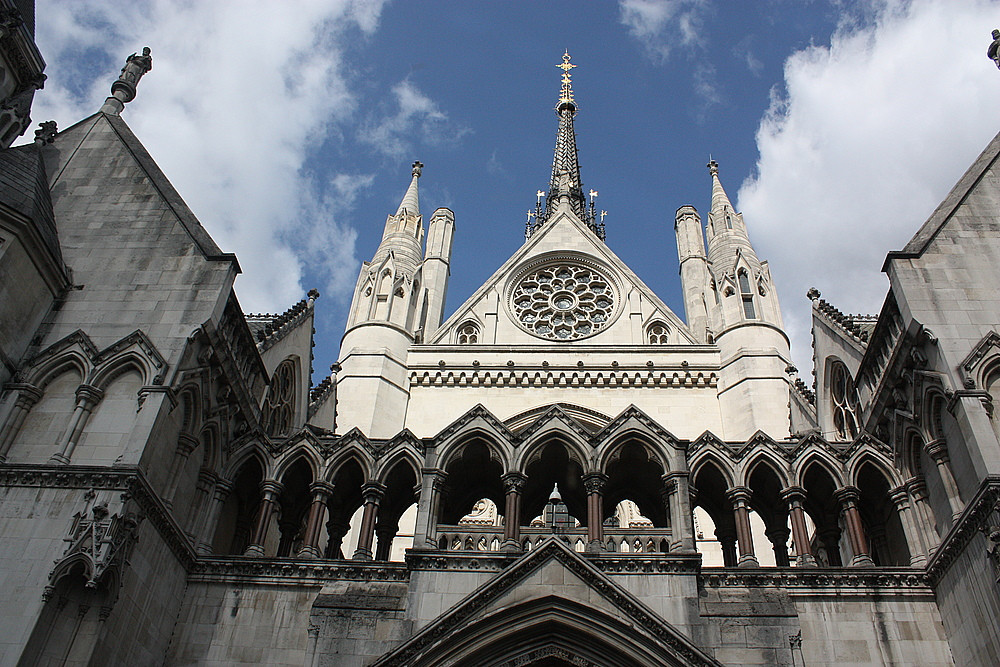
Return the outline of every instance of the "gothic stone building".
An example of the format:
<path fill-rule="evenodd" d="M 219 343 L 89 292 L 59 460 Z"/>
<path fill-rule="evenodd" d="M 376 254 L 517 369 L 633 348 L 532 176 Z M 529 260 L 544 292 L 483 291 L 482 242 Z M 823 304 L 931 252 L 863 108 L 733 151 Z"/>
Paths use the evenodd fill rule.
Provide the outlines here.
<path fill-rule="evenodd" d="M 0 610 L 0 663 L 7 665 L 699 665 L 1000 664 L 1000 516 L 1000 446 L 993 408 L 1000 386 L 1000 137 L 994 139 L 909 243 L 884 261 L 891 287 L 878 316 L 847 316 L 812 292 L 815 383 L 810 387 L 795 377 L 774 283 L 750 241 L 752 223 L 734 209 L 711 162 L 708 214 L 683 205 L 674 218 L 686 317 L 682 320 L 616 256 L 583 193 L 574 130 L 575 105 L 567 75 L 560 95 L 552 180 L 521 248 L 445 320 L 444 309 L 455 215 L 440 207 L 424 223 L 418 193 L 420 163 L 370 262 L 362 265 L 335 374 L 310 385 L 315 291 L 280 315 L 245 315 L 232 288 L 239 263 L 214 243 L 119 114 L 152 64 L 148 51 L 131 57 L 100 111 L 61 131 L 44 123 L 33 144 L 0 150 L 0 567 L 5 603 Z M 17 81 L 2 109 L 41 58 L 16 59 L 32 43 L 29 24 L 14 21 L 0 39 L 4 71 Z"/>

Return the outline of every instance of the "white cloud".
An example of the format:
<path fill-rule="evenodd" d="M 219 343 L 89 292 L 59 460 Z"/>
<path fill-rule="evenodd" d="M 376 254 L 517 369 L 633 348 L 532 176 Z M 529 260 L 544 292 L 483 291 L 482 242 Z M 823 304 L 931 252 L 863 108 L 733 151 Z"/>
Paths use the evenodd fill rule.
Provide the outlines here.
<path fill-rule="evenodd" d="M 247 271 L 237 283 L 241 301 L 248 311 L 279 309 L 302 296 L 300 253 L 318 226 L 302 203 L 313 188 L 311 177 L 303 171 L 310 151 L 354 111 L 354 98 L 344 71 L 343 45 L 376 28 L 384 0 L 303 0 L 291 11 L 282 3 L 260 0 L 201 2 L 154 0 L 110 3 L 78 1 L 43 3 L 39 9 L 38 42 L 49 64 L 47 86 L 36 98 L 33 116 L 39 120 L 55 118 L 62 129 L 99 108 L 126 55 L 150 45 L 154 69 L 140 81 L 137 99 L 128 105 L 122 115 L 223 249 L 236 252 Z M 350 290 L 354 277 L 344 275 L 344 265 L 354 268 L 353 230 L 330 219 L 321 226 L 326 250 L 304 260 L 318 259 L 334 291 Z"/>
<path fill-rule="evenodd" d="M 394 113 L 370 118 L 361 132 L 360 139 L 382 153 L 393 158 L 405 158 L 417 142 L 432 145 L 453 143 L 469 132 L 468 128 L 452 123 L 436 103 L 419 90 L 413 82 L 408 78 L 395 85 L 392 89 L 396 109 Z"/>
<path fill-rule="evenodd" d="M 700 41 L 704 14 L 707 8 L 706 0 L 619 0 L 620 20 L 628 29 L 631 35 L 642 43 L 650 54 L 665 61 L 677 45 L 689 48 L 698 45 Z"/>
<path fill-rule="evenodd" d="M 619 0 L 619 19 L 628 29 L 631 36 L 640 42 L 649 57 L 659 64 L 664 64 L 679 48 L 691 63 L 693 89 L 700 102 L 697 109 L 697 115 L 701 121 L 707 117 L 707 110 L 722 101 L 715 68 L 705 56 L 707 41 L 703 33 L 705 15 L 712 9 L 706 0 Z"/>
<path fill-rule="evenodd" d="M 737 196 L 760 256 L 769 259 L 782 299 L 786 327 L 793 339 L 793 355 L 804 376 L 810 367 L 809 309 L 804 292 L 813 285 L 844 312 L 878 312 L 889 284 L 880 271 L 886 252 L 901 248 L 928 216 L 1000 126 L 1000 74 L 985 55 L 993 26 L 1000 25 L 1000 5 L 982 0 L 915 0 L 882 2 L 868 6 L 867 18 L 847 17 L 834 34 L 829 48 L 813 46 L 790 55 L 785 64 L 785 92 L 776 92 L 756 135 L 760 154 L 756 176 L 744 183 Z"/>

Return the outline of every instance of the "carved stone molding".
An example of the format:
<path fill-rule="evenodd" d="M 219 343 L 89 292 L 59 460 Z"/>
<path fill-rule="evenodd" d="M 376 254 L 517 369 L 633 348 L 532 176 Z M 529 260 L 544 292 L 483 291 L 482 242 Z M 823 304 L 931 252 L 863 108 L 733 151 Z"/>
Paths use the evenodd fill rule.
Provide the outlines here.
<path fill-rule="evenodd" d="M 316 585 L 333 580 L 402 582 L 409 581 L 409 570 L 405 563 L 365 562 L 350 560 L 287 559 L 283 558 L 266 559 L 235 557 L 203 557 L 194 564 L 189 573 L 189 581 L 208 582 L 241 581 L 247 583 L 294 585 Z"/>
<path fill-rule="evenodd" d="M 704 586 L 712 588 L 765 588 L 818 589 L 822 591 L 839 592 L 843 589 L 882 589 L 897 592 L 912 592 L 933 594 L 930 581 L 923 570 L 916 568 L 883 568 L 862 570 L 839 568 L 791 568 L 747 570 L 724 568 L 704 568 L 699 579 Z"/>
<path fill-rule="evenodd" d="M 927 566 L 927 577 L 936 586 L 953 564 L 968 546 L 975 536 L 988 527 L 990 518 L 1000 502 L 1000 475 L 990 475 L 983 480 L 975 496 L 967 505 L 939 546 Z M 984 550 L 983 558 L 990 557 Z"/>

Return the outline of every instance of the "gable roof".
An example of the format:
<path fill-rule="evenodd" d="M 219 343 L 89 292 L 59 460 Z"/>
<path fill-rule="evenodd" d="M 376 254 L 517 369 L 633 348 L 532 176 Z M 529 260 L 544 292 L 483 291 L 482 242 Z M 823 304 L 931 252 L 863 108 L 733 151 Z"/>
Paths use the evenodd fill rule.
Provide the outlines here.
<path fill-rule="evenodd" d="M 644 662 L 622 655 L 615 665 L 647 664 L 719 666 L 718 662 L 701 650 L 688 638 L 559 539 L 553 536 L 522 556 L 495 577 L 478 588 L 446 612 L 425 626 L 406 642 L 373 664 L 381 667 L 440 664 L 441 658 L 474 657 L 490 649 L 490 633 L 497 633 L 496 641 L 507 649 L 516 634 L 531 636 L 535 625 L 550 624 L 553 629 L 573 629 L 568 617 L 575 614 L 581 623 L 593 624 L 593 641 L 608 640 L 609 648 L 646 657 Z M 587 607 L 559 595 L 559 587 L 539 588 L 539 594 L 525 596 L 525 585 L 531 586 L 530 577 L 549 564 L 554 564 L 565 573 L 562 582 L 574 579 L 583 583 L 591 593 L 584 602 Z M 620 615 L 617 620 L 599 609 L 594 593 Z M 559 641 L 557 631 L 538 638 L 543 642 Z M 511 623 L 511 616 L 519 617 L 517 623 Z M 622 641 L 616 642 L 616 633 Z"/>
<path fill-rule="evenodd" d="M 657 310 L 662 312 L 665 317 L 688 343 L 697 344 L 684 322 L 606 245 L 575 215 L 564 208 L 560 210 L 537 231 L 506 261 L 493 273 L 489 279 L 466 300 L 438 329 L 429 340 L 428 344 L 439 344 L 444 342 L 450 330 L 467 317 L 472 308 L 486 297 L 490 290 L 500 285 L 527 258 L 545 255 L 544 245 L 551 243 L 549 237 L 555 234 L 565 233 L 572 243 L 560 242 L 558 251 L 594 257 L 609 266 L 621 276 L 627 285 L 639 290 Z"/>
<path fill-rule="evenodd" d="M 83 146 L 96 124 L 106 122 L 136 163 L 198 249 L 207 260 L 231 262 L 239 273 L 240 269 L 235 253 L 224 253 L 209 234 L 175 189 L 144 146 L 121 117 L 99 111 L 57 134 L 54 143 L 41 149 L 43 157 L 54 156 L 59 152 L 72 154 L 62 164 L 60 170 L 49 174 L 50 185 L 58 180 L 62 172 L 73 160 L 73 154 Z M 75 141 L 75 145 L 66 145 Z"/>
<path fill-rule="evenodd" d="M 980 182 L 995 165 L 1000 154 L 1000 134 L 997 134 L 958 181 L 931 215 L 901 251 L 893 251 L 888 253 L 882 268 L 883 272 L 887 271 L 889 261 L 896 258 L 910 258 L 920 256 L 940 230 L 976 188 Z"/>

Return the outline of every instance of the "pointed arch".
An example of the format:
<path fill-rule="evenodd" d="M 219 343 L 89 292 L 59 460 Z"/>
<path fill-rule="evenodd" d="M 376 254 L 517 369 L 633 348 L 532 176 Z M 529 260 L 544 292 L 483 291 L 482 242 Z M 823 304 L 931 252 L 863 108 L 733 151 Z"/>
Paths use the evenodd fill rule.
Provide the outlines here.
<path fill-rule="evenodd" d="M 461 457 L 465 447 L 472 442 L 482 442 L 489 451 L 490 457 L 500 465 L 503 471 L 507 471 L 511 469 L 510 457 L 507 452 L 507 448 L 497 432 L 479 425 L 473 425 L 470 427 L 462 430 L 456 437 L 450 438 L 440 450 L 438 457 L 438 467 L 445 469 L 456 459 Z"/>
<path fill-rule="evenodd" d="M 148 385 L 152 383 L 153 369 L 147 358 L 133 350 L 129 350 L 100 365 L 95 371 L 90 383 L 103 390 L 120 376 L 131 371 L 137 372 L 140 376 L 142 385 Z"/>
<path fill-rule="evenodd" d="M 870 451 L 858 453 L 848 465 L 849 472 L 847 476 L 850 485 L 858 487 L 859 472 L 866 464 L 874 467 L 886 481 L 890 488 L 894 488 L 900 486 L 903 481 L 899 476 L 898 472 L 890 462 Z"/>
<path fill-rule="evenodd" d="M 48 360 L 32 369 L 26 381 L 44 391 L 45 387 L 58 376 L 68 371 L 75 371 L 83 382 L 92 373 L 92 366 L 89 359 L 78 350 L 72 349 Z"/>
<path fill-rule="evenodd" d="M 831 478 L 835 484 L 839 487 L 844 485 L 844 477 L 841 465 L 831 456 L 827 453 L 816 450 L 812 450 L 794 466 L 791 478 L 796 486 L 804 486 L 804 479 L 810 468 L 815 465 Z"/>
<path fill-rule="evenodd" d="M 714 451 L 702 450 L 702 452 L 697 453 L 690 464 L 691 476 L 692 483 L 708 465 L 714 467 L 722 477 L 726 484 L 727 488 L 733 488 L 735 478 L 731 466 L 726 464 Z"/>
<path fill-rule="evenodd" d="M 268 452 L 259 441 L 254 440 L 247 443 L 234 453 L 225 464 L 221 473 L 221 477 L 229 482 L 233 481 L 240 468 L 250 459 L 255 459 L 266 479 L 269 475 L 269 465 L 271 458 Z"/>
<path fill-rule="evenodd" d="M 358 466 L 362 474 L 364 481 L 374 480 L 374 471 L 375 463 L 370 454 L 353 441 L 347 445 L 326 464 L 322 478 L 328 481 L 333 482 L 342 469 L 352 462 Z"/>
<path fill-rule="evenodd" d="M 564 448 L 569 459 L 575 461 L 585 473 L 592 469 L 593 449 L 579 434 L 560 420 L 554 420 L 532 434 L 518 447 L 512 465 L 512 469 L 518 472 L 525 473 L 528 466 L 539 458 L 542 452 L 546 447 L 554 442 L 559 444 Z"/>
<path fill-rule="evenodd" d="M 384 484 L 388 476 L 397 465 L 404 465 L 410 468 L 416 480 L 420 480 L 420 472 L 423 462 L 416 451 L 409 447 L 405 446 L 400 448 L 396 451 L 377 464 L 374 476 L 375 480 Z"/>
<path fill-rule="evenodd" d="M 309 467 L 313 480 L 318 479 L 322 466 L 322 462 L 315 448 L 311 447 L 306 441 L 301 441 L 288 450 L 275 462 L 274 467 L 273 478 L 280 480 L 288 470 L 300 460 L 304 460 Z"/>
<path fill-rule="evenodd" d="M 768 468 L 769 472 L 773 473 L 782 485 L 782 488 L 787 487 L 789 479 L 787 469 L 772 452 L 765 450 L 758 450 L 750 456 L 745 465 L 741 466 L 741 470 L 738 478 L 740 486 L 748 486 L 750 478 L 754 473 L 757 467 L 764 466 Z"/>

